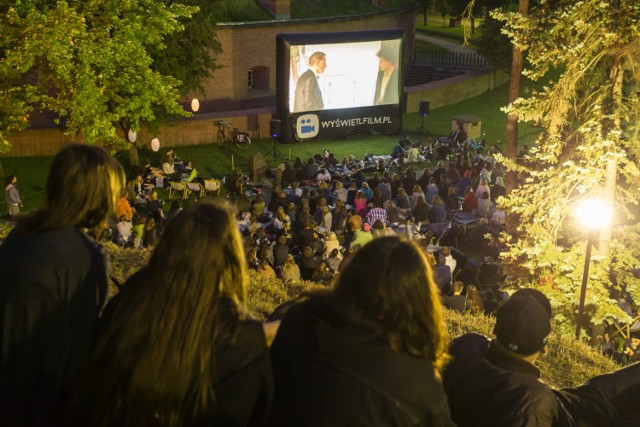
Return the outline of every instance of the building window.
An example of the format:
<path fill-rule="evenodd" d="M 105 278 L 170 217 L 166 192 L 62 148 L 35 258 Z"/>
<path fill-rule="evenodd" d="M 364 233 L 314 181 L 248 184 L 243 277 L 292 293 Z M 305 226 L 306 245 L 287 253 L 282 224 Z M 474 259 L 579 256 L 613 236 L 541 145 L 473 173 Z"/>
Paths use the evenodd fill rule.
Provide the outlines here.
<path fill-rule="evenodd" d="M 248 88 L 253 88 L 253 70 L 248 70 L 247 74 L 247 78 Z"/>

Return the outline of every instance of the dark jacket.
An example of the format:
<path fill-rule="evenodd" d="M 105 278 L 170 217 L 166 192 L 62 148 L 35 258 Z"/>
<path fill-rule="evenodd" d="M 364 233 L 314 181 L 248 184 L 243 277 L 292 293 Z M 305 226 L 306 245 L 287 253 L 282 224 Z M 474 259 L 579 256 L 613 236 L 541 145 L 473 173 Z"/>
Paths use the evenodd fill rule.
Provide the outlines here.
<path fill-rule="evenodd" d="M 84 362 L 88 351 L 93 328 L 106 297 L 108 259 L 104 251 L 79 230 L 73 228 L 26 236 L 17 230 L 12 231 L 0 247 L 0 342 L 2 346 L 0 373 L 0 426 L 46 426 L 55 424 L 55 415 L 66 402 L 70 388 Z"/>
<path fill-rule="evenodd" d="M 399 103 L 398 81 L 399 83 L 398 69 L 394 68 L 391 73 L 383 96 L 381 101 L 379 100 L 382 83 L 384 76 L 384 71 L 380 71 L 378 74 L 376 84 L 376 90 L 374 98 L 374 105 L 390 104 Z"/>
<path fill-rule="evenodd" d="M 470 333 L 453 340 L 449 351 L 453 359 L 444 371 L 443 384 L 446 390 L 453 419 L 459 427 L 504 426 L 537 426 L 570 425 L 567 415 L 550 388 L 539 380 L 540 372 L 535 366 L 513 355 L 500 351 L 492 342 L 482 335 Z"/>
<path fill-rule="evenodd" d="M 330 301 L 329 297 L 317 297 L 309 301 L 293 306 L 285 316 L 270 351 L 275 379 L 275 394 L 270 421 L 272 426 L 452 426 L 446 399 L 441 384 L 435 379 L 431 361 L 392 351 L 377 325 L 362 318 L 352 309 L 346 309 Z"/>
<path fill-rule="evenodd" d="M 535 366 L 496 346 L 494 342 L 481 335 L 470 333 L 454 340 L 449 351 L 453 359 L 444 372 L 443 381 L 454 421 L 459 426 L 586 426 L 640 426 L 640 408 L 636 401 L 640 392 L 640 363 L 611 373 L 595 377 L 579 387 L 554 390 L 539 380 L 540 372 Z"/>
<path fill-rule="evenodd" d="M 317 81 L 317 77 L 311 69 L 309 69 L 301 74 L 296 84 L 294 103 L 294 112 L 300 112 L 320 110 L 324 109 L 324 105 L 321 91 Z"/>

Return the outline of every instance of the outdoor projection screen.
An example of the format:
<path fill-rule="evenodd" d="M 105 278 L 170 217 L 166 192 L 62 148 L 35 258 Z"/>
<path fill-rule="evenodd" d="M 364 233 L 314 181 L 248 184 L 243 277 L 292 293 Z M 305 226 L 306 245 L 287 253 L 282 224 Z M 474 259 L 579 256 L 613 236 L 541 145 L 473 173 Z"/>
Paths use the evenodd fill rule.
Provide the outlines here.
<path fill-rule="evenodd" d="M 277 109 L 282 125 L 280 140 L 284 142 L 306 141 L 316 138 L 342 138 L 357 134 L 397 134 L 401 129 L 400 98 L 402 94 L 402 50 L 404 29 L 326 33 L 281 34 L 277 36 Z"/>

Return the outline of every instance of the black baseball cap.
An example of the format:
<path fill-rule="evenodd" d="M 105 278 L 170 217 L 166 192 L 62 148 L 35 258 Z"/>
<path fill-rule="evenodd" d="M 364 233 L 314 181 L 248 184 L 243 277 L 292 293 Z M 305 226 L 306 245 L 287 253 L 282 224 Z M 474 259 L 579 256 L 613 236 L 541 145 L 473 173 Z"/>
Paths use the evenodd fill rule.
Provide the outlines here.
<path fill-rule="evenodd" d="M 541 350 L 546 343 L 551 330 L 551 324 L 552 312 L 549 300 L 542 292 L 534 289 L 522 289 L 515 292 L 496 312 L 496 322 L 493 331 L 497 339 L 503 346 L 516 353 L 523 355 L 529 355 Z"/>

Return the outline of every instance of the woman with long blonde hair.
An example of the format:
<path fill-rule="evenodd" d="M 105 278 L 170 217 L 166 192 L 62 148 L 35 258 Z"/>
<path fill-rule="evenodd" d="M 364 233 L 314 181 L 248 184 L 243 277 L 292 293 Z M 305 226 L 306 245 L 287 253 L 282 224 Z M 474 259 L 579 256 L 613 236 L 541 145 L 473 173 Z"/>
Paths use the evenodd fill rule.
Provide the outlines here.
<path fill-rule="evenodd" d="M 270 406 L 272 381 L 264 333 L 261 324 L 248 317 L 246 303 L 247 270 L 240 237 L 233 212 L 221 205 L 206 200 L 187 207 L 168 224 L 146 267 L 130 278 L 120 293 L 109 304 L 101 321 L 101 327 L 82 382 L 77 386 L 69 411 L 69 425 L 106 426 L 142 426 L 245 425 L 262 422 Z"/>
<path fill-rule="evenodd" d="M 275 386 L 274 403 L 269 421 L 273 426 L 386 425 L 452 425 L 445 393 L 440 382 L 440 375 L 448 359 L 447 351 L 448 339 L 438 291 L 432 277 L 432 271 L 422 250 L 414 243 L 395 236 L 377 238 L 364 246 L 349 258 L 331 290 L 309 295 L 307 299 L 290 307 L 282 320 L 270 353 L 274 370 Z"/>

